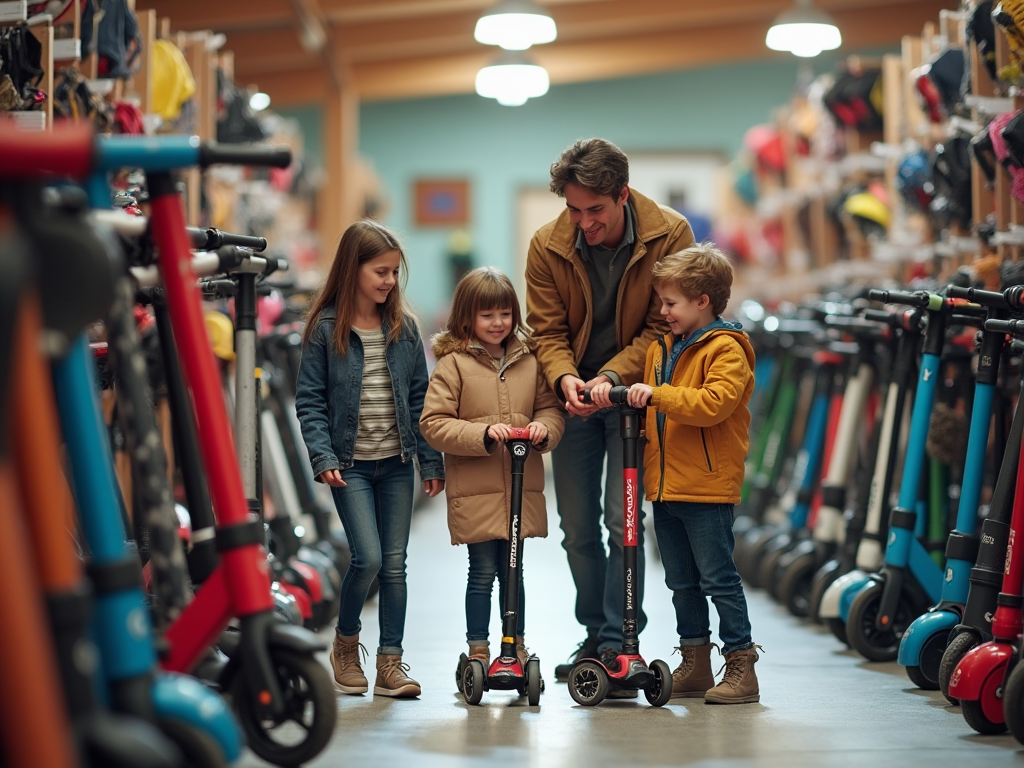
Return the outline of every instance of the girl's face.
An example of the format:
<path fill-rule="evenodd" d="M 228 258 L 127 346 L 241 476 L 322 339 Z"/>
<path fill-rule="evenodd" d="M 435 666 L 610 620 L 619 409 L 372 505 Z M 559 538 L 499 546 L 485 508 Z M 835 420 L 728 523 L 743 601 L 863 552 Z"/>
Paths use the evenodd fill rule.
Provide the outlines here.
<path fill-rule="evenodd" d="M 376 305 L 382 305 L 386 300 L 397 283 L 399 273 L 400 259 L 400 252 L 395 250 L 386 252 L 360 265 L 358 273 L 357 290 L 357 298 L 371 302 Z"/>
<path fill-rule="evenodd" d="M 496 308 L 478 311 L 475 318 L 474 329 L 474 335 L 489 351 L 493 351 L 495 347 L 500 347 L 505 338 L 509 336 L 512 328 L 513 318 L 512 308 L 500 309 Z"/>

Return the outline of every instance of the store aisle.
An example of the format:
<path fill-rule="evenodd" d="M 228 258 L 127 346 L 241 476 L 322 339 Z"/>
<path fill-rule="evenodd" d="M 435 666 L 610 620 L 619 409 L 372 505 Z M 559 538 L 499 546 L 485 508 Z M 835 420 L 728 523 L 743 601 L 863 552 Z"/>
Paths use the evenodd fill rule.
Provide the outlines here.
<path fill-rule="evenodd" d="M 841 646 L 827 631 L 802 624 L 757 591 L 748 595 L 755 640 L 766 650 L 757 666 L 763 696 L 760 705 L 708 706 L 700 700 L 677 700 L 660 710 L 649 707 L 644 699 L 608 701 L 595 708 L 578 707 L 563 684 L 553 682 L 553 670 L 583 636 L 573 617 L 573 591 L 553 508 L 549 514 L 552 533 L 546 541 L 528 540 L 524 551 L 528 600 L 526 642 L 540 658 L 548 689 L 535 709 L 509 692 L 486 692 L 481 706 L 469 708 L 455 692 L 454 667 L 464 646 L 464 597 L 466 551 L 449 545 L 443 497 L 429 501 L 414 517 L 409 563 L 409 608 L 405 643 L 406 659 L 425 690 L 420 700 L 390 700 L 379 697 L 339 695 L 338 725 L 330 745 L 311 766 L 390 766 L 470 768 L 499 765 L 604 768 L 681 765 L 703 768 L 873 766 L 977 766 L 1018 765 L 1024 762 L 1024 750 L 1011 736 L 979 737 L 965 724 L 958 708 L 949 707 L 939 693 L 914 689 L 899 665 L 867 663 Z M 664 658 L 673 669 L 678 663 L 669 597 L 657 558 L 649 557 L 645 606 L 651 619 L 640 640 L 645 659 Z M 373 654 L 377 636 L 376 601 L 364 610 L 363 642 Z M 265 765 L 248 751 L 239 765 L 247 767 Z M 492 649 L 498 635 L 495 611 Z"/>

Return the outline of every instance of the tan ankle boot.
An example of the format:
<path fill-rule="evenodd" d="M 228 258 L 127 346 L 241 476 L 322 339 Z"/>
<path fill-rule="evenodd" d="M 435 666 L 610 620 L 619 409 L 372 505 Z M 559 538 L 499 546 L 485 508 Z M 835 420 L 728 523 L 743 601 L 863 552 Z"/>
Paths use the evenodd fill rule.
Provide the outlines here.
<path fill-rule="evenodd" d="M 711 647 L 718 648 L 717 644 L 711 643 L 697 646 L 681 646 L 675 649 L 682 655 L 683 660 L 673 673 L 672 698 L 703 698 L 706 692 L 715 686 L 714 675 L 711 666 L 710 657 Z"/>
<path fill-rule="evenodd" d="M 755 703 L 759 701 L 759 687 L 754 668 L 760 647 L 756 645 L 747 649 L 731 651 L 725 655 L 726 662 L 724 676 L 720 683 L 705 694 L 705 703 L 724 704 Z"/>
<path fill-rule="evenodd" d="M 368 682 L 362 670 L 360 660 L 360 651 L 365 660 L 367 653 L 366 649 L 359 643 L 358 634 L 348 637 L 340 635 L 337 629 L 330 660 L 334 672 L 335 684 L 338 689 L 344 693 L 353 695 L 368 692 Z"/>
<path fill-rule="evenodd" d="M 409 670 L 409 666 L 403 663 L 401 655 L 393 655 L 377 654 L 377 673 L 374 690 L 375 695 L 394 697 L 418 697 L 421 693 L 420 685 L 406 674 Z"/>
<path fill-rule="evenodd" d="M 525 673 L 526 663 L 532 654 L 530 652 L 525 645 L 525 640 L 523 636 L 516 636 L 516 655 Z"/>
<path fill-rule="evenodd" d="M 486 643 L 470 643 L 468 655 L 471 658 L 476 658 L 481 660 L 484 664 L 485 669 L 489 667 L 490 661 L 489 648 L 489 644 L 485 642 Z"/>

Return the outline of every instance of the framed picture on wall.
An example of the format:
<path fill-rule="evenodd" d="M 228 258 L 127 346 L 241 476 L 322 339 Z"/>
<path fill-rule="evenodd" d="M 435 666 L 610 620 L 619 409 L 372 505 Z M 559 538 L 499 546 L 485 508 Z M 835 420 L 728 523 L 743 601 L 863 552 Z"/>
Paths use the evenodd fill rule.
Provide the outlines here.
<path fill-rule="evenodd" d="M 464 179 L 441 179 L 437 180 L 421 179 L 414 182 L 415 222 L 417 226 L 446 226 L 465 225 L 469 223 L 469 181 Z"/>

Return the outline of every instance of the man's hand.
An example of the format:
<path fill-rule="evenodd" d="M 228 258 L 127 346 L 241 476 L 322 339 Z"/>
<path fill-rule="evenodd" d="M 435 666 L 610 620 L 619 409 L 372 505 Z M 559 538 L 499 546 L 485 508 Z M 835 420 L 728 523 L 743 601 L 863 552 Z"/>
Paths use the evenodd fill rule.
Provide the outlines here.
<path fill-rule="evenodd" d="M 503 443 L 509 439 L 511 432 L 511 425 L 507 424 L 499 423 L 490 426 L 487 431 L 487 434 L 498 443 Z"/>
<path fill-rule="evenodd" d="M 427 496 L 431 498 L 439 494 L 444 488 L 444 479 L 435 478 L 433 479 L 423 481 L 424 485 L 424 490 Z"/>
<path fill-rule="evenodd" d="M 339 488 L 346 487 L 346 483 L 344 482 L 340 471 L 336 469 L 324 470 L 319 476 L 319 479 L 330 486 Z"/>
<path fill-rule="evenodd" d="M 641 408 L 646 407 L 653 394 L 653 387 L 642 383 L 638 383 L 630 386 L 627 393 L 627 403 L 634 408 Z"/>
<path fill-rule="evenodd" d="M 543 423 L 537 422 L 530 422 L 527 427 L 531 441 L 536 446 L 541 445 L 547 437 L 548 433 L 548 429 Z"/>
<path fill-rule="evenodd" d="M 561 389 L 566 402 L 566 409 L 571 415 L 584 416 L 588 416 L 597 410 L 596 405 L 584 404 L 581 399 L 582 392 L 587 388 L 587 384 L 580 378 L 570 375 L 561 376 L 560 383 Z"/>

